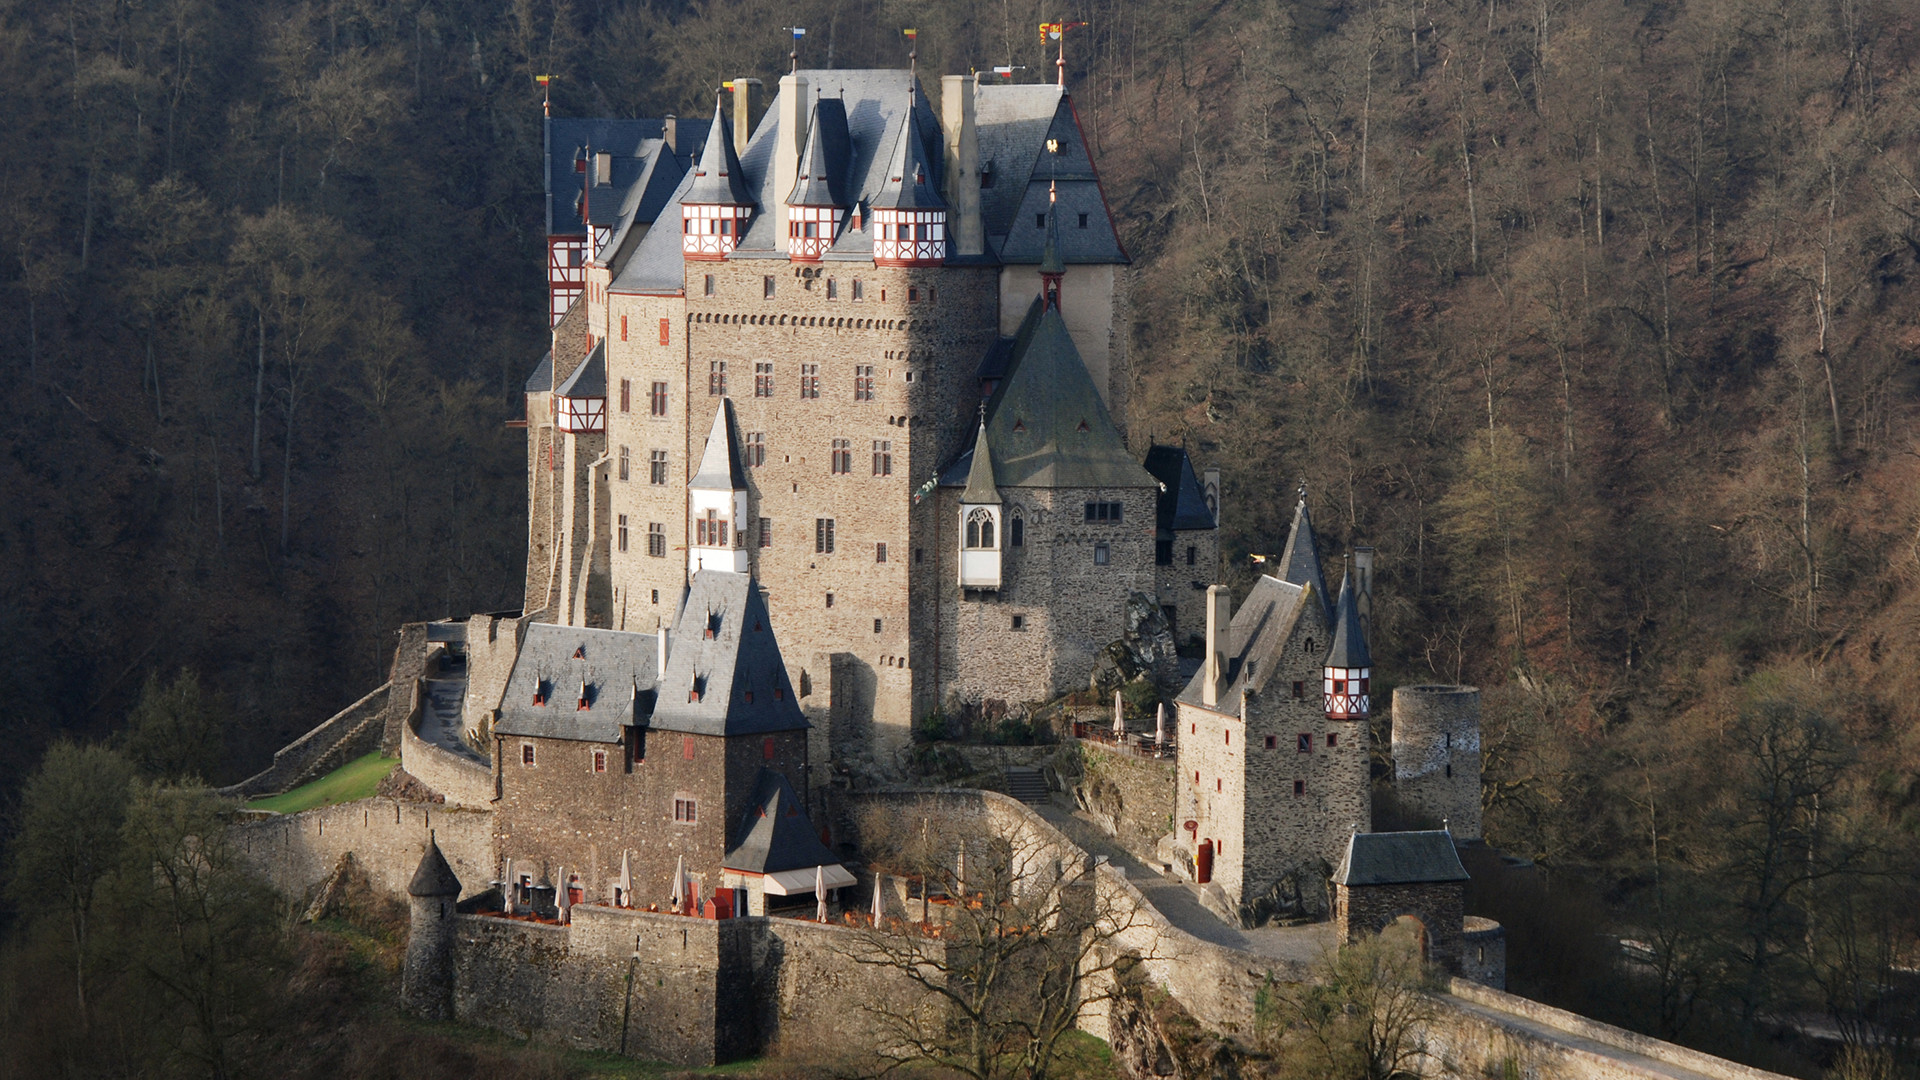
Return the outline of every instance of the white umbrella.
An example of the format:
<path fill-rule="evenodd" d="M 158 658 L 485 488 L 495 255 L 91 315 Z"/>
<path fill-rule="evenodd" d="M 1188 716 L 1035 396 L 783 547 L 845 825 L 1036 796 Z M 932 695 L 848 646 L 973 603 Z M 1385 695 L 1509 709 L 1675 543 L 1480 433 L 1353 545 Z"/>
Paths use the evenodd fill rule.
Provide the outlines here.
<path fill-rule="evenodd" d="M 622 857 L 622 866 L 618 886 L 618 895 L 616 899 L 617 906 L 632 907 L 630 867 L 628 853 L 623 850 Z"/>
<path fill-rule="evenodd" d="M 1118 738 L 1124 738 L 1126 731 L 1122 708 L 1122 699 L 1121 692 L 1116 688 L 1113 699 L 1113 734 Z"/>
<path fill-rule="evenodd" d="M 1164 702 L 1157 704 L 1156 717 L 1155 742 L 1157 746 L 1164 746 L 1166 742 L 1166 712 Z"/>
<path fill-rule="evenodd" d="M 966 840 L 962 838 L 959 845 L 956 873 L 956 888 L 964 899 L 966 871 Z"/>
<path fill-rule="evenodd" d="M 503 902 L 503 913 L 512 914 L 514 885 L 512 871 L 512 863 L 510 858 L 505 861 L 502 884 Z"/>
<path fill-rule="evenodd" d="M 825 923 L 827 919 L 827 905 L 824 872 L 824 866 L 816 866 L 815 890 L 817 901 L 817 911 L 818 921 Z"/>
<path fill-rule="evenodd" d="M 570 891 L 565 870 L 563 866 L 556 871 L 556 912 L 558 920 L 563 923 L 567 922 L 570 905 Z"/>
<path fill-rule="evenodd" d="M 883 894 L 884 876 L 876 871 L 871 914 L 873 925 L 877 928 L 881 926 L 884 915 L 884 898 Z"/>
<path fill-rule="evenodd" d="M 679 910 L 682 906 L 684 898 L 686 894 L 685 879 L 684 856 L 678 856 L 672 884 L 671 902 L 675 910 Z"/>

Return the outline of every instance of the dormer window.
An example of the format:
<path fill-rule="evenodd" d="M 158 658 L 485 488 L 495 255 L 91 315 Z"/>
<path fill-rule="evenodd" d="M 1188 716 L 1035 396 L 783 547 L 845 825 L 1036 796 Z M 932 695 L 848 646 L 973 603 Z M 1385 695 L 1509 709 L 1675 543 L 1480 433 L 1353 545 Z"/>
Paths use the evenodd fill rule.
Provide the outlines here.
<path fill-rule="evenodd" d="M 537 681 L 532 702 L 533 706 L 544 706 L 547 702 L 549 694 L 549 684 L 545 679 Z"/>

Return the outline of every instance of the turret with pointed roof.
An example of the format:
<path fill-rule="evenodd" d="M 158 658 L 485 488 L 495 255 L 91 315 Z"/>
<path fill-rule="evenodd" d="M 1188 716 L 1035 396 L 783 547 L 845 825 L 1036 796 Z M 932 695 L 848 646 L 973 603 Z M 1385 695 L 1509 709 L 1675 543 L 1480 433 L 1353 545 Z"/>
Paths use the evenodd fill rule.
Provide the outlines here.
<path fill-rule="evenodd" d="M 787 254 L 794 261 L 818 261 L 834 244 L 846 214 L 846 198 L 842 189 L 848 146 L 844 105 L 838 100 L 822 99 L 816 103 L 808 128 L 806 145 L 800 156 L 798 178 L 786 198 L 788 227 Z"/>
<path fill-rule="evenodd" d="M 908 108 L 903 111 L 896 135 L 885 182 L 872 201 L 875 225 L 874 258 L 878 265 L 941 265 L 947 254 L 946 224 L 947 206 L 941 196 L 929 151 L 918 125 L 910 87 Z"/>
<path fill-rule="evenodd" d="M 1330 647 L 1324 663 L 1324 702 L 1329 720 L 1366 720 L 1370 713 L 1370 690 L 1371 658 L 1355 599 L 1353 570 L 1349 564 L 1335 607 L 1336 617 Z"/>
<path fill-rule="evenodd" d="M 689 184 L 680 196 L 683 220 L 682 253 L 687 259 L 722 259 L 738 245 L 755 205 L 717 95 L 714 115 L 703 152 Z"/>
<path fill-rule="evenodd" d="M 723 397 L 714 417 L 696 473 L 688 483 L 690 520 L 690 571 L 718 569 L 744 573 L 751 567 L 744 532 L 748 519 L 748 484 L 739 450 L 733 401 Z"/>
<path fill-rule="evenodd" d="M 1306 500 L 1306 490 L 1304 484 L 1300 488 L 1294 517 L 1288 540 L 1280 560 L 1277 576 L 1284 580 L 1300 586 L 1310 586 L 1323 607 L 1326 618 L 1331 621 L 1333 614 L 1328 604 L 1329 596 L 1317 550 L 1317 537 L 1313 528 Z"/>
<path fill-rule="evenodd" d="M 985 419 L 978 426 L 965 487 L 961 495 L 959 535 L 961 544 L 959 563 L 960 584 L 963 588 L 997 590 L 1002 584 L 1002 501 L 996 481 Z"/>

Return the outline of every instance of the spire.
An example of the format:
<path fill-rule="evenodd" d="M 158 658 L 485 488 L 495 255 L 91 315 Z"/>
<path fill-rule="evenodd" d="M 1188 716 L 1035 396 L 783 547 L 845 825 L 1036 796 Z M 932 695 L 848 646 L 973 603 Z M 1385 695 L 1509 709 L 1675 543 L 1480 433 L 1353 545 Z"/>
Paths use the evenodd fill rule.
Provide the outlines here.
<path fill-rule="evenodd" d="M 748 488 L 733 435 L 733 408 L 730 398 L 723 398 L 714 418 L 697 472 L 688 485 L 690 489 L 725 491 L 743 491 Z"/>
<path fill-rule="evenodd" d="M 1370 654 L 1356 604 L 1354 586 L 1354 575 L 1351 565 L 1347 565 L 1335 608 L 1335 621 L 1331 648 L 1323 665 L 1327 667 L 1349 669 L 1367 669 L 1372 666 Z"/>
<path fill-rule="evenodd" d="M 992 462 L 984 416 L 978 429 L 966 486 L 960 498 L 963 504 L 997 504 L 1001 503 Z"/>
<path fill-rule="evenodd" d="M 912 209 L 944 210 L 946 206 L 937 189 L 916 118 L 917 95 L 910 85 L 908 105 L 904 111 L 892 154 L 886 180 L 872 204 L 875 208 L 908 210 Z"/>
<path fill-rule="evenodd" d="M 1333 618 L 1333 612 L 1327 607 L 1328 593 L 1317 552 L 1317 538 L 1314 532 L 1306 502 L 1306 489 L 1303 481 L 1299 489 L 1295 516 L 1287 544 L 1280 561 L 1280 577 L 1287 582 L 1312 589 L 1328 619 Z"/>
<path fill-rule="evenodd" d="M 1050 183 L 1046 235 L 1039 271 L 1042 278 L 1046 307 L 1058 310 L 1061 305 L 1060 296 L 1061 282 L 1065 272 L 1064 262 L 1060 254 L 1061 247 L 1058 228 L 1057 195 L 1057 183 Z"/>
<path fill-rule="evenodd" d="M 701 157 L 695 169 L 694 180 L 680 200 L 684 204 L 753 206 L 755 202 L 748 190 L 729 126 L 725 121 L 720 100 L 717 94 L 713 119 Z"/>
<path fill-rule="evenodd" d="M 429 845 L 420 862 L 408 888 L 409 894 L 416 897 L 458 896 L 461 891 L 461 884 L 437 845 L 437 838 L 430 836 Z"/>
<path fill-rule="evenodd" d="M 819 105 L 815 104 L 805 147 L 800 157 L 800 170 L 797 182 L 786 200 L 788 206 L 838 207 L 841 203 L 832 189 L 832 172 L 823 132 Z"/>

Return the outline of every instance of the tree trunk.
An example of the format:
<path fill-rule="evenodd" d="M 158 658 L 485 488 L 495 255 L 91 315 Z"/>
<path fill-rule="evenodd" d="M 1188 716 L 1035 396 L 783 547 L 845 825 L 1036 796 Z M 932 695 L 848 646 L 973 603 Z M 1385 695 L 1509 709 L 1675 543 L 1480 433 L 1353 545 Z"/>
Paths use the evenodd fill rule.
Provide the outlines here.
<path fill-rule="evenodd" d="M 262 474 L 260 451 L 261 427 L 264 389 L 265 353 L 265 332 L 264 309 L 258 308 L 258 343 L 253 406 L 251 451 L 249 471 L 251 478 L 257 482 Z"/>

